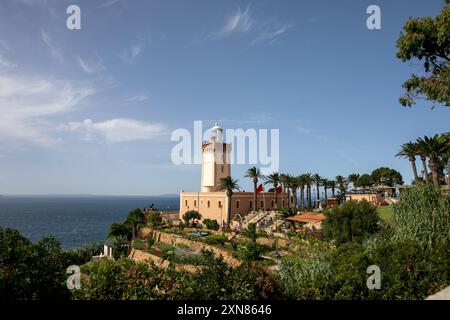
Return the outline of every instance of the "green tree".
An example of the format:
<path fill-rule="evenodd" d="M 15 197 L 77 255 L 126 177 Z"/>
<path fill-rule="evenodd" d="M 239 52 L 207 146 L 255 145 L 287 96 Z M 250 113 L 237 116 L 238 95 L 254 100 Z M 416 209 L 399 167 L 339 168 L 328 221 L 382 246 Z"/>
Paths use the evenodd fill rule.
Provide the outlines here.
<path fill-rule="evenodd" d="M 443 157 L 446 152 L 447 145 L 443 139 L 437 134 L 432 137 L 428 137 L 426 136 L 422 138 L 417 138 L 417 143 L 421 145 L 426 155 L 428 156 L 430 168 L 432 175 L 433 182 L 436 188 L 440 188 L 440 163 L 441 157 Z"/>
<path fill-rule="evenodd" d="M 277 188 L 280 182 L 280 176 L 278 173 L 274 172 L 275 173 L 270 174 L 265 177 L 265 184 L 269 184 L 273 185 L 273 189 L 275 201 L 275 207 L 277 207 Z"/>
<path fill-rule="evenodd" d="M 423 97 L 429 101 L 433 101 L 450 107 L 450 7 L 445 5 L 437 17 L 411 18 L 405 24 L 396 44 L 398 50 L 396 56 L 404 62 L 416 59 L 423 63 L 422 75 L 411 74 L 411 78 L 404 82 L 403 86 L 407 91 L 400 99 L 400 103 L 404 106 L 411 106 L 415 104 L 417 99 Z M 447 5 L 450 0 L 446 0 Z"/>
<path fill-rule="evenodd" d="M 130 226 L 131 227 L 132 235 L 132 240 L 134 240 L 141 226 L 145 225 L 145 216 L 141 209 L 137 208 L 131 211 L 130 211 L 125 222 L 125 224 Z"/>
<path fill-rule="evenodd" d="M 233 192 L 234 190 L 238 190 L 241 188 L 238 184 L 238 180 L 233 178 L 229 176 L 220 179 L 220 183 L 218 187 L 219 191 L 226 191 L 227 200 L 228 204 L 227 209 L 227 229 L 230 229 L 230 225 L 232 217 L 231 203 L 232 199 Z"/>
<path fill-rule="evenodd" d="M 396 185 L 403 185 L 403 179 L 401 174 L 397 171 L 393 169 L 386 167 L 381 167 L 372 171 L 371 176 L 371 180 L 374 185 L 387 185 L 392 187 Z"/>
<path fill-rule="evenodd" d="M 416 150 L 416 154 L 420 157 L 422 163 L 422 167 L 424 172 L 424 179 L 427 184 L 430 181 L 427 168 L 426 157 L 427 153 L 426 148 L 426 146 L 424 142 L 416 142 L 415 145 Z"/>
<path fill-rule="evenodd" d="M 329 186 L 332 192 L 332 197 L 335 197 L 335 190 L 337 186 L 337 184 L 336 180 L 331 179 L 330 181 L 329 179 Z"/>
<path fill-rule="evenodd" d="M 364 174 L 359 177 L 357 182 L 357 186 L 363 188 L 363 189 L 368 187 L 372 185 L 371 176 L 368 174 Z"/>
<path fill-rule="evenodd" d="M 325 240 L 334 240 L 337 245 L 348 242 L 360 242 L 368 236 L 375 233 L 379 230 L 379 219 L 377 213 L 377 207 L 366 201 L 357 202 L 351 201 L 339 206 L 335 206 L 326 211 L 327 219 L 322 224 L 323 226 L 322 235 Z"/>
<path fill-rule="evenodd" d="M 195 220 L 200 220 L 202 216 L 201 215 L 198 211 L 192 210 L 188 211 L 183 215 L 183 220 L 185 221 L 186 225 L 190 225 L 192 226 L 194 224 Z"/>
<path fill-rule="evenodd" d="M 249 169 L 248 169 L 244 177 L 252 179 L 253 185 L 253 193 L 254 191 L 253 198 L 253 211 L 256 211 L 257 205 L 257 188 L 258 180 L 263 178 L 264 177 L 258 168 L 254 167 L 253 167 Z"/>
<path fill-rule="evenodd" d="M 305 207 L 305 194 L 304 196 L 305 187 L 307 186 L 308 178 L 306 174 L 303 174 L 297 177 L 299 189 L 300 189 L 300 207 L 303 211 Z"/>
<path fill-rule="evenodd" d="M 162 217 L 160 212 L 156 211 L 151 211 L 153 212 L 148 213 L 146 219 L 149 225 L 153 228 L 160 226 L 162 223 Z"/>
<path fill-rule="evenodd" d="M 203 223 L 207 228 L 207 229 L 212 230 L 218 230 L 220 226 L 216 219 L 205 219 L 204 218 Z"/>
<path fill-rule="evenodd" d="M 130 240 L 131 240 L 132 236 L 132 232 L 130 224 L 120 223 L 112 223 L 109 228 L 108 237 L 112 237 L 123 236 Z"/>
<path fill-rule="evenodd" d="M 352 183 L 354 189 L 356 189 L 358 187 L 357 183 L 360 177 L 360 175 L 356 173 L 353 173 L 348 176 L 347 180 Z"/>
<path fill-rule="evenodd" d="M 432 247 L 437 244 L 447 244 L 449 239 L 450 203 L 448 197 L 443 195 L 442 193 L 431 185 L 422 185 L 406 189 L 402 194 L 398 203 L 393 206 L 393 216 L 395 224 L 395 237 L 401 240 L 406 239 L 414 240 L 422 244 L 423 246 Z"/>
<path fill-rule="evenodd" d="M 415 162 L 415 158 L 417 155 L 417 148 L 416 144 L 412 142 L 407 142 L 409 143 L 406 143 L 401 146 L 401 150 L 396 154 L 396 157 L 400 157 L 407 158 L 410 162 L 413 172 L 414 176 L 415 184 L 418 184 L 419 182 L 416 165 Z"/>
<path fill-rule="evenodd" d="M 318 174 L 317 173 L 313 175 L 313 180 L 316 187 L 316 199 L 315 208 L 317 202 L 317 207 L 319 206 L 320 198 L 320 190 L 319 190 L 321 185 L 322 179 L 322 177 Z"/>

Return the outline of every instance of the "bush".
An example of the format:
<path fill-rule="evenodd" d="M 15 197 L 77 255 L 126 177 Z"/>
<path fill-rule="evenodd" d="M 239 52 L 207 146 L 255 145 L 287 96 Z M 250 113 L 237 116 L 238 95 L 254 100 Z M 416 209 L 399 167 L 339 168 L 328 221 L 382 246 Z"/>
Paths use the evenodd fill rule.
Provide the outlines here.
<path fill-rule="evenodd" d="M 448 198 L 430 184 L 413 187 L 404 191 L 400 198 L 399 202 L 393 206 L 393 215 L 395 226 L 395 238 L 401 240 L 409 239 L 414 240 L 426 247 L 432 247 L 438 244 L 446 244 L 449 240 L 449 231 L 450 203 Z"/>
<path fill-rule="evenodd" d="M 204 240 L 207 244 L 214 245 L 224 245 L 225 241 L 226 243 L 227 238 L 225 235 L 217 234 L 212 234 L 205 237 Z"/>
<path fill-rule="evenodd" d="M 201 219 L 201 215 L 198 211 L 192 210 L 191 211 L 187 211 L 183 216 L 183 219 L 186 225 L 193 225 L 195 222 L 195 220 L 199 220 Z"/>
<path fill-rule="evenodd" d="M 153 211 L 149 213 L 146 218 L 147 219 L 147 223 L 153 228 L 160 226 L 162 223 L 162 217 L 160 212 L 157 212 Z"/>
<path fill-rule="evenodd" d="M 109 228 L 108 237 L 112 238 L 113 237 L 119 237 L 119 236 L 127 238 L 127 239 L 131 241 L 132 235 L 131 225 L 124 223 L 112 223 Z"/>
<path fill-rule="evenodd" d="M 327 216 L 327 220 L 322 222 L 323 226 L 322 235 L 323 239 L 328 240 L 334 240 L 337 245 L 348 242 L 361 242 L 368 236 L 375 233 L 380 229 L 376 206 L 373 205 L 366 201 L 356 202 L 351 201 L 339 206 L 335 206 L 326 211 Z"/>
<path fill-rule="evenodd" d="M 238 258 L 244 261 L 253 261 L 260 260 L 261 256 L 265 249 L 264 246 L 261 245 L 255 242 L 249 242 L 244 245 L 240 245 L 237 250 L 236 255 Z"/>
<path fill-rule="evenodd" d="M 102 252 L 104 243 L 101 241 L 96 241 L 98 242 L 91 243 L 77 248 L 66 250 L 63 252 L 67 261 L 68 265 L 81 265 L 90 261 L 91 261 L 92 257 Z"/>
<path fill-rule="evenodd" d="M 203 222 L 207 229 L 212 230 L 218 230 L 219 228 L 220 227 L 218 221 L 214 219 L 215 220 L 208 219 L 204 219 Z"/>

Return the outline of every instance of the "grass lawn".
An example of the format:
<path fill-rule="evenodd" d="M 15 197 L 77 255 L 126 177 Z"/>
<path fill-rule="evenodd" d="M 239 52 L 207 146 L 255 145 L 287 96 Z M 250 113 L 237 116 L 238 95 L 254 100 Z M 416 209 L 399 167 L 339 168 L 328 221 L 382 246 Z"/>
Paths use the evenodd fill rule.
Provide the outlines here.
<path fill-rule="evenodd" d="M 390 206 L 378 206 L 377 209 L 379 218 L 384 222 L 391 226 L 393 226 L 393 216 L 392 207 Z"/>

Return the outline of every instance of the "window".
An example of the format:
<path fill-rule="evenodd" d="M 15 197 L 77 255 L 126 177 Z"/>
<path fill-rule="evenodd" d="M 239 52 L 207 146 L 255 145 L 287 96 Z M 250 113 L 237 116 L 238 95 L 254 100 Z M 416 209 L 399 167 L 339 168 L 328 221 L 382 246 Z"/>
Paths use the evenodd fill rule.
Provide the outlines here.
<path fill-rule="evenodd" d="M 225 166 L 221 165 L 221 170 L 222 174 L 224 171 L 224 167 Z"/>
<path fill-rule="evenodd" d="M 240 202 L 238 199 L 236 202 L 236 208 L 239 209 Z"/>
<path fill-rule="evenodd" d="M 264 202 L 265 201 L 261 200 L 260 205 L 261 208 L 265 207 L 264 206 Z"/>
<path fill-rule="evenodd" d="M 283 198 L 282 203 L 282 207 L 285 207 L 285 200 Z"/>
<path fill-rule="evenodd" d="M 210 200 L 208 200 L 207 203 L 207 207 L 210 208 Z"/>
<path fill-rule="evenodd" d="M 222 206 L 221 201 L 218 201 L 218 207 L 221 208 Z"/>
<path fill-rule="evenodd" d="M 197 201 L 195 199 L 194 201 L 194 207 L 198 206 L 197 205 Z"/>
<path fill-rule="evenodd" d="M 274 200 L 272 200 L 271 202 L 271 206 L 273 209 L 274 205 Z M 194 203 L 194 205 L 195 205 L 195 204 Z"/>
<path fill-rule="evenodd" d="M 253 208 L 253 202 L 251 199 L 249 202 L 250 209 L 252 210 Z"/>
<path fill-rule="evenodd" d="M 188 200 L 185 200 L 185 205 L 187 208 L 188 204 Z"/>

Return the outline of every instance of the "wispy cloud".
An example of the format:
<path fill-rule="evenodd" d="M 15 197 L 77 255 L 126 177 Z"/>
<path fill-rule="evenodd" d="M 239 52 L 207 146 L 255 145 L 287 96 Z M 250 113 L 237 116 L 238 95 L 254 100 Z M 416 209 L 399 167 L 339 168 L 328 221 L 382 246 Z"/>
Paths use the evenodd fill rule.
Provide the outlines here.
<path fill-rule="evenodd" d="M 285 24 L 278 22 L 274 17 L 262 17 L 257 19 L 253 14 L 251 8 L 251 4 L 249 4 L 244 11 L 239 6 L 236 12 L 227 18 L 225 24 L 217 31 L 207 36 L 206 39 L 216 38 L 222 38 L 236 34 L 247 35 L 253 38 L 250 43 L 253 45 L 262 43 L 271 44 L 275 42 L 280 36 L 284 34 L 293 26 L 292 22 Z M 198 42 L 198 40 L 191 42 L 193 43 Z"/>
<path fill-rule="evenodd" d="M 254 22 L 250 14 L 250 3 L 243 12 L 239 6 L 237 11 L 232 15 L 228 18 L 226 23 L 216 34 L 217 37 L 227 36 L 233 33 L 245 33 L 250 31 L 254 25 Z"/>
<path fill-rule="evenodd" d="M 138 120 L 123 118 L 117 118 L 113 119 L 100 122 L 95 122 L 89 118 L 81 122 L 71 122 L 61 127 L 63 129 L 70 131 L 83 133 L 85 140 L 93 140 L 97 138 L 102 138 L 105 142 L 110 143 L 143 140 L 151 140 L 160 135 L 165 131 L 165 127 L 163 125 L 139 121 Z"/>
<path fill-rule="evenodd" d="M 56 115 L 72 111 L 74 107 L 83 99 L 90 95 L 94 92 L 93 88 L 87 87 L 75 86 L 65 81 L 41 79 L 37 78 L 27 78 L 16 76 L 0 76 L 0 145 L 19 145 L 30 144 L 48 146 L 54 146 L 59 141 L 48 133 L 55 127 L 49 124 L 49 120 Z"/>
<path fill-rule="evenodd" d="M 142 102 L 146 101 L 151 98 L 146 94 L 139 94 L 137 95 L 136 95 L 129 97 L 124 100 L 127 102 Z"/>
<path fill-rule="evenodd" d="M 121 0 L 109 0 L 104 2 L 98 6 L 99 9 L 108 7 L 112 6 L 120 1 Z"/>
<path fill-rule="evenodd" d="M 119 56 L 122 60 L 123 61 L 128 64 L 133 64 L 135 59 L 140 55 L 143 49 L 143 45 L 135 44 L 137 45 L 133 45 L 127 49 L 122 52 Z"/>
<path fill-rule="evenodd" d="M 42 42 L 43 41 L 50 51 L 52 57 L 59 62 L 63 62 L 64 60 L 64 58 L 60 50 L 55 44 L 51 38 L 48 33 L 43 30 L 42 29 L 40 34 L 41 38 Z"/>
<path fill-rule="evenodd" d="M 79 66 L 84 72 L 88 74 L 92 74 L 97 73 L 105 69 L 101 62 L 97 62 L 89 61 L 86 60 L 81 58 L 80 56 L 76 56 L 76 59 Z"/>
<path fill-rule="evenodd" d="M 16 65 L 5 58 L 0 54 L 0 69 L 12 69 L 17 67 L 17 65 Z"/>
<path fill-rule="evenodd" d="M 270 26 L 266 29 L 261 32 L 252 42 L 252 44 L 262 43 L 262 42 L 270 44 L 274 43 L 278 38 L 286 32 L 293 26 L 292 22 L 287 24 L 276 27 Z"/>

